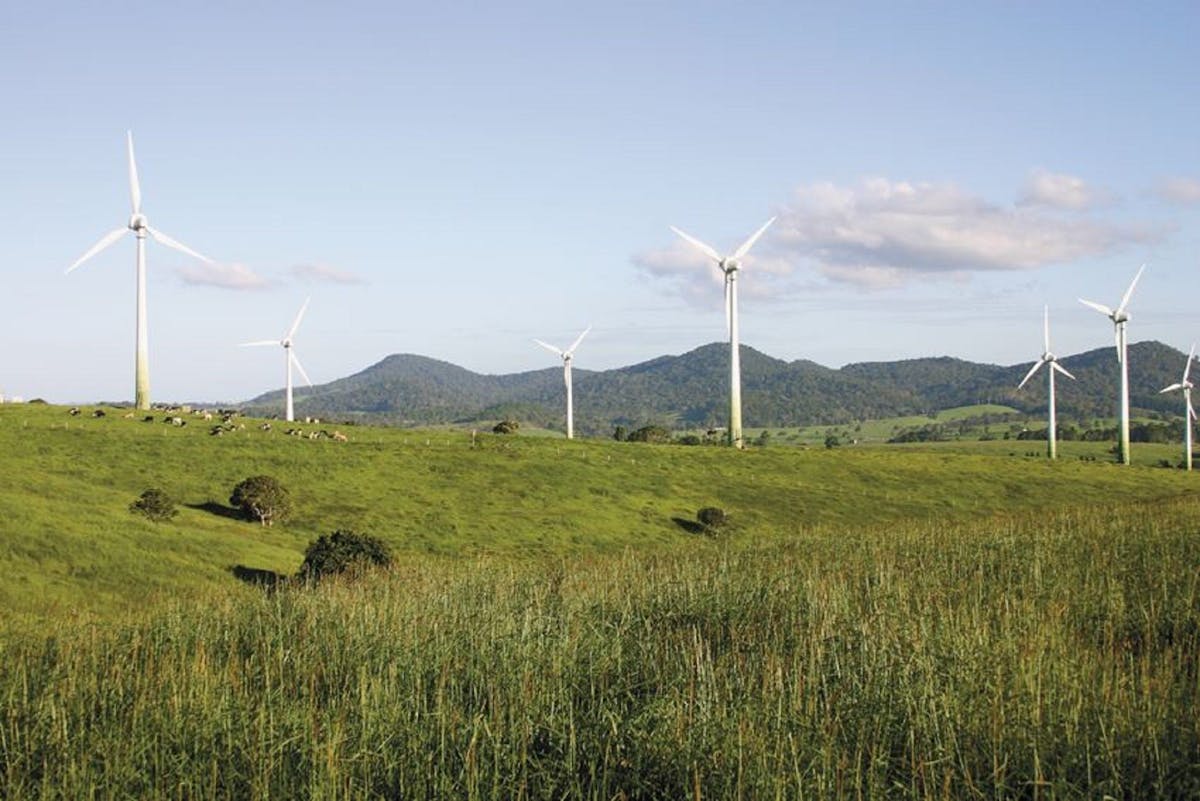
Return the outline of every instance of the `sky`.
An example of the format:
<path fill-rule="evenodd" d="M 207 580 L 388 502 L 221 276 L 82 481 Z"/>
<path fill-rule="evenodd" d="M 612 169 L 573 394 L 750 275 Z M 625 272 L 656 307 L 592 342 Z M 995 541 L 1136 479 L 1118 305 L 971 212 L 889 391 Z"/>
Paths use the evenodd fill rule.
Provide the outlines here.
<path fill-rule="evenodd" d="M 66 267 L 131 215 L 124 136 L 132 130 L 145 212 L 151 226 L 214 260 L 211 265 L 151 241 L 147 245 L 151 388 L 154 400 L 240 401 L 283 386 L 284 353 L 237 343 L 282 336 L 306 298 L 312 297 L 294 348 L 314 384 L 349 376 L 394 353 L 418 353 L 488 374 L 556 366 L 534 337 L 565 346 L 591 324 L 576 367 L 607 370 L 725 339 L 720 273 L 670 231 L 671 224 L 728 252 L 774 215 L 778 219 L 745 260 L 739 283 L 742 342 L 772 356 L 828 365 L 946 355 L 1002 365 L 1033 361 L 1042 351 L 1042 308 L 1049 305 L 1054 352 L 1065 355 L 1111 344 L 1111 324 L 1077 298 L 1115 306 L 1141 263 L 1149 264 L 1130 305 L 1130 341 L 1156 339 L 1185 351 L 1200 334 L 1193 300 L 1200 260 L 1200 4 L 1032 3 L 298 3 L 110 4 L 49 2 L 0 5 L 0 272 L 0 393 L 67 403 L 133 400 L 135 241 L 128 235 L 67 276 Z"/>

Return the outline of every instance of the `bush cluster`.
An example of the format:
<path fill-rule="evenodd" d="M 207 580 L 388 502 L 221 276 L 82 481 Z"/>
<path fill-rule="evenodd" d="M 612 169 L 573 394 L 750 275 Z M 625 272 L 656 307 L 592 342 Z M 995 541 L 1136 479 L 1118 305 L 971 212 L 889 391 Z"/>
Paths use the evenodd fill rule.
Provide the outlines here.
<path fill-rule="evenodd" d="M 323 535 L 309 544 L 299 574 L 301 580 L 318 581 L 323 577 L 349 572 L 356 573 L 372 567 L 387 567 L 391 562 L 391 555 L 387 545 L 377 538 L 348 530 L 338 530 L 329 535 Z"/>

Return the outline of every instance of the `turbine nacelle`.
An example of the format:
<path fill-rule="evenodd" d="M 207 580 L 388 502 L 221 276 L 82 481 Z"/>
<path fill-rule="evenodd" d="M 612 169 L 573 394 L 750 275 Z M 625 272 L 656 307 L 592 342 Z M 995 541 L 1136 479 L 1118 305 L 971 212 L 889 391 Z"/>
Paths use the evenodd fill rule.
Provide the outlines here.
<path fill-rule="evenodd" d="M 738 271 L 742 265 L 738 259 L 728 258 L 718 262 L 718 266 L 726 275 Z"/>
<path fill-rule="evenodd" d="M 127 228 L 136 232 L 143 231 L 149 228 L 148 223 L 145 215 L 138 212 L 131 215 Z"/>

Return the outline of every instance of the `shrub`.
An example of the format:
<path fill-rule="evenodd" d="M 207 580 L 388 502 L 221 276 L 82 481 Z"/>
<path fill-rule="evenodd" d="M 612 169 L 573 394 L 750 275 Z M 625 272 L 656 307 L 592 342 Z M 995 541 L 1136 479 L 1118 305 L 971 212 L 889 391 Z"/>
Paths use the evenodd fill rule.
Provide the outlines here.
<path fill-rule="evenodd" d="M 308 545 L 300 571 L 300 577 L 305 580 L 316 581 L 326 576 L 340 574 L 349 571 L 358 572 L 374 566 L 386 567 L 391 561 L 390 551 L 384 542 L 374 537 L 350 531 L 338 530 L 327 536 L 323 535 Z"/>
<path fill-rule="evenodd" d="M 493 433 L 500 434 L 511 434 L 516 433 L 520 426 L 518 421 L 505 419 L 499 422 L 493 428 Z"/>
<path fill-rule="evenodd" d="M 698 510 L 697 515 L 697 519 L 707 532 L 715 532 L 716 530 L 725 526 L 728 521 L 727 513 L 722 509 L 718 507 L 705 507 Z"/>
<path fill-rule="evenodd" d="M 703 441 L 698 435 L 692 434 L 685 434 L 675 440 L 677 444 L 692 446 L 701 445 Z"/>
<path fill-rule="evenodd" d="M 277 520 L 283 520 L 290 514 L 291 508 L 290 493 L 273 477 L 265 475 L 249 477 L 236 485 L 230 497 L 230 504 L 243 512 L 247 519 L 259 521 L 263 526 L 270 526 Z"/>
<path fill-rule="evenodd" d="M 826 449 L 832 449 L 840 446 L 841 444 L 840 440 L 835 434 L 828 434 L 824 441 L 824 445 Z"/>
<path fill-rule="evenodd" d="M 654 425 L 648 425 L 631 432 L 627 436 L 627 441 L 632 442 L 665 443 L 671 441 L 671 433 L 666 429 L 660 426 Z"/>
<path fill-rule="evenodd" d="M 147 488 L 129 507 L 131 512 L 141 514 L 152 521 L 157 522 L 162 522 L 172 519 L 177 513 L 174 499 L 164 490 L 157 488 Z"/>

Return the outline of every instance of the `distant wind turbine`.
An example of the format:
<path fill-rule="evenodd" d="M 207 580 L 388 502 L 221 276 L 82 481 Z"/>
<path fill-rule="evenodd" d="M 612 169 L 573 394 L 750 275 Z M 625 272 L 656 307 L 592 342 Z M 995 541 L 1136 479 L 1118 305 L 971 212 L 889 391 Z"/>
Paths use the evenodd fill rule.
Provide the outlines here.
<path fill-rule="evenodd" d="M 566 387 L 566 438 L 573 439 L 573 410 L 572 387 L 572 376 L 571 369 L 574 352 L 592 327 L 588 326 L 567 349 L 563 350 L 537 339 L 532 340 L 544 348 L 560 356 L 563 362 L 565 389 Z"/>
<path fill-rule="evenodd" d="M 158 242 L 205 262 L 212 263 L 211 259 L 195 251 L 148 225 L 147 218 L 141 213 L 141 197 L 131 132 L 127 132 L 127 143 L 132 214 L 126 226 L 108 233 L 70 266 L 65 273 L 69 273 L 97 254 L 106 249 L 129 231 L 133 231 L 136 237 L 136 279 L 137 291 L 135 374 L 135 405 L 137 409 L 150 409 L 150 403 L 146 309 L 144 241 L 147 233 Z"/>
<path fill-rule="evenodd" d="M 724 276 L 724 287 L 725 313 L 731 351 L 730 362 L 730 405 L 728 443 L 737 448 L 743 448 L 743 440 L 741 416 L 740 363 L 737 304 L 737 275 L 743 258 L 776 218 L 772 217 L 730 255 L 723 256 L 710 246 L 671 225 L 671 230 L 714 261 Z"/>
<path fill-rule="evenodd" d="M 1191 401 L 1191 392 L 1194 386 L 1189 379 L 1190 368 L 1195 355 L 1196 347 L 1194 343 L 1191 348 L 1181 381 L 1160 390 L 1160 394 L 1181 389 L 1185 400 L 1185 460 L 1186 470 L 1192 470 L 1193 430 L 1193 422 L 1198 417 Z"/>
<path fill-rule="evenodd" d="M 1048 383 L 1048 459 L 1056 459 L 1056 416 L 1055 393 L 1055 371 L 1060 372 L 1074 381 L 1075 377 L 1059 364 L 1057 358 L 1051 353 L 1048 320 L 1048 307 L 1044 308 L 1044 351 L 1040 358 L 1032 367 L 1018 386 L 1018 390 L 1024 386 L 1043 365 L 1047 365 Z"/>
<path fill-rule="evenodd" d="M 241 347 L 277 345 L 284 347 L 286 367 L 286 397 L 285 420 L 294 421 L 292 365 L 294 365 L 309 386 L 312 387 L 312 383 L 295 354 L 293 349 L 294 343 L 293 339 L 307 308 L 311 297 L 303 304 L 290 327 L 280 340 L 265 340 L 241 343 Z"/>
<path fill-rule="evenodd" d="M 1125 312 L 1133 292 L 1146 266 L 1144 263 L 1136 274 L 1115 310 L 1103 305 L 1080 298 L 1080 302 L 1107 316 L 1114 324 L 1117 358 L 1120 365 L 1121 377 L 1120 400 L 1120 441 L 1119 445 L 1121 461 L 1126 465 L 1130 464 L 1129 416 L 1129 385 L 1127 359 L 1127 323 L 1131 317 Z"/>

